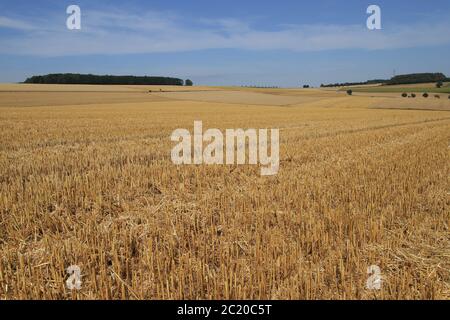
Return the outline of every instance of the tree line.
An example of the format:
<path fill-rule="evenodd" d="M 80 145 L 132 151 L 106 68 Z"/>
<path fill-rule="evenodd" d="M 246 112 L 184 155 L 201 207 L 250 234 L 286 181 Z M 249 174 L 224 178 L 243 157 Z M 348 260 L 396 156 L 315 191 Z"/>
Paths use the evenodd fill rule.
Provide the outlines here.
<path fill-rule="evenodd" d="M 363 82 L 348 82 L 342 83 L 322 84 L 321 87 L 343 87 L 363 85 L 374 84 L 394 85 L 409 84 L 423 83 L 440 82 L 446 82 L 450 81 L 450 78 L 448 78 L 442 73 L 416 73 L 414 74 L 408 74 L 395 76 L 388 80 L 380 79 L 370 80 Z"/>
<path fill-rule="evenodd" d="M 321 87 L 340 87 L 355 86 L 360 85 L 377 84 L 381 83 L 382 84 L 386 83 L 390 80 L 378 79 L 374 79 L 376 80 L 370 80 L 363 82 L 351 82 L 339 83 L 325 84 L 321 84 Z"/>
<path fill-rule="evenodd" d="M 265 86 L 249 85 L 241 85 L 242 88 L 251 88 L 268 89 L 275 89 L 280 87 L 277 86 Z"/>
<path fill-rule="evenodd" d="M 53 74 L 34 76 L 26 79 L 24 83 L 43 84 L 81 84 L 104 85 L 108 84 L 111 85 L 167 85 L 182 86 L 185 84 L 192 87 L 193 83 L 190 79 L 184 81 L 181 79 L 177 78 L 153 76 L 121 76 L 105 75 L 79 74 L 67 73 L 65 74 Z"/>
<path fill-rule="evenodd" d="M 388 81 L 387 85 L 405 84 L 426 83 L 443 81 L 442 82 L 449 80 L 448 79 L 443 73 L 417 73 L 413 74 L 399 75 L 392 78 Z"/>

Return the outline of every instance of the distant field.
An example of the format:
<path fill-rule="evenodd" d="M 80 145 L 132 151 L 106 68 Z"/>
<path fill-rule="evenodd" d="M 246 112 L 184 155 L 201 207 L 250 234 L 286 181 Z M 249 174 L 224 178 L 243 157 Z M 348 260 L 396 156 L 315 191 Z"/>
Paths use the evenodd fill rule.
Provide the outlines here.
<path fill-rule="evenodd" d="M 160 91 L 166 92 L 179 91 L 200 91 L 217 90 L 213 87 L 195 86 L 190 87 L 182 86 L 169 86 L 147 85 L 83 85 L 61 84 L 27 84 L 23 83 L 21 84 L 0 84 L 0 92 L 74 92 L 110 92 L 114 93 L 121 92 L 147 92 L 151 90 L 155 92 Z"/>
<path fill-rule="evenodd" d="M 435 83 L 430 84 L 426 84 L 404 85 L 397 85 L 389 86 L 385 85 L 357 87 L 350 88 L 355 92 L 380 93 L 386 92 L 387 93 L 401 93 L 405 92 L 410 93 L 410 92 L 419 93 L 427 92 L 432 93 L 441 93 L 445 94 L 450 93 L 450 83 L 444 83 L 443 88 L 436 88 Z M 347 90 L 347 88 L 342 88 L 341 91 Z"/>
<path fill-rule="evenodd" d="M 131 86 L 0 86 L 0 299 L 389 299 L 450 299 L 449 173 L 450 103 L 448 99 L 403 99 L 397 94 L 364 94 L 349 96 L 344 92 L 310 89 L 193 88 L 188 92 L 161 92 L 187 89 Z M 205 128 L 280 128 L 280 170 L 277 176 L 261 177 L 256 166 L 209 165 L 177 166 L 170 161 L 171 133 L 178 128 L 192 130 L 193 120 L 202 120 Z M 367 268 L 372 265 L 380 266 L 384 284 L 379 291 L 366 290 Z M 81 266 L 82 288 L 77 291 L 68 291 L 66 268 L 71 265 Z"/>
<path fill-rule="evenodd" d="M 38 84 L 0 84 L 0 107 L 15 106 L 22 107 L 45 106 L 77 105 L 98 104 L 124 103 L 162 101 L 168 100 L 162 96 L 159 96 L 154 93 L 193 92 L 214 91 L 216 88 L 206 87 L 161 86 L 104 85 L 60 85 Z"/>

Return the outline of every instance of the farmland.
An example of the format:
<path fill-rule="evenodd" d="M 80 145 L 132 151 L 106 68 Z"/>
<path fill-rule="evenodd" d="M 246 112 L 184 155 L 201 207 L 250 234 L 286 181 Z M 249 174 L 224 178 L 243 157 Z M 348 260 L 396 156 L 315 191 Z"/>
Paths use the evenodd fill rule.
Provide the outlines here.
<path fill-rule="evenodd" d="M 422 93 L 426 92 L 431 93 L 450 94 L 450 83 L 444 83 L 441 88 L 437 88 L 435 83 L 429 83 L 425 84 L 421 84 L 399 85 L 376 85 L 358 86 L 351 89 L 356 92 L 375 93 L 400 93 L 407 92 Z M 341 90 L 346 90 L 345 88 Z"/>
<path fill-rule="evenodd" d="M 450 299 L 450 177 L 450 99 L 404 99 L 395 93 L 357 92 L 353 97 L 335 90 L 266 89 L 195 87 L 107 86 L 0 85 L 0 299 Z M 256 166 L 175 166 L 170 159 L 170 133 L 177 128 L 192 128 L 194 120 L 201 120 L 208 128 L 280 128 L 280 170 L 277 176 L 261 177 Z M 367 267 L 378 264 L 383 275 L 383 285 L 380 291 L 366 289 Z M 66 286 L 67 267 L 78 264 L 82 272 L 82 288 L 70 291 Z"/>

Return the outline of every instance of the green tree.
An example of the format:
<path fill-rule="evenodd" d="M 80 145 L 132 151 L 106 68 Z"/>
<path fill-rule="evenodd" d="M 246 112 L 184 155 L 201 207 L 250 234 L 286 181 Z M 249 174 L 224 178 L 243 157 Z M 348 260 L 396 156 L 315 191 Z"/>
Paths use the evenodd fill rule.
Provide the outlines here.
<path fill-rule="evenodd" d="M 425 83 L 443 81 L 447 78 L 446 77 L 445 75 L 441 73 L 416 73 L 418 74 L 413 74 L 399 75 L 392 78 L 387 83 L 388 85 L 403 84 Z"/>
<path fill-rule="evenodd" d="M 57 84 L 91 84 L 98 85 L 102 84 L 115 85 L 170 85 L 183 86 L 183 79 L 164 77 L 140 76 L 121 76 L 103 75 L 81 74 L 49 74 L 42 76 L 34 76 L 26 79 L 25 83 L 34 83 Z"/>
<path fill-rule="evenodd" d="M 189 79 L 185 80 L 185 86 L 193 86 L 193 82 Z"/>

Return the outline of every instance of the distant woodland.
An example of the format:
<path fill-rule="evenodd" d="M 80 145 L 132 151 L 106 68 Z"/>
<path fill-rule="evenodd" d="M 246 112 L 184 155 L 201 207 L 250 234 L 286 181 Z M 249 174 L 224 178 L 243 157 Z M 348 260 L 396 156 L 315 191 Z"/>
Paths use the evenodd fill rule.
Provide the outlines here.
<path fill-rule="evenodd" d="M 417 74 L 412 74 L 400 75 L 393 77 L 387 84 L 391 85 L 402 84 L 428 83 L 443 81 L 441 82 L 447 81 L 447 77 L 442 73 L 415 73 Z"/>
<path fill-rule="evenodd" d="M 53 74 L 34 76 L 26 79 L 24 83 L 43 84 L 74 84 L 111 85 L 166 85 L 183 86 L 185 82 L 181 79 L 168 77 L 144 76 L 123 76 L 103 75 L 79 74 L 65 73 L 67 74 Z M 192 81 L 186 80 L 187 85 L 192 85 Z"/>
<path fill-rule="evenodd" d="M 377 84 L 391 85 L 408 84 L 424 83 L 439 82 L 439 81 L 446 82 L 450 81 L 443 73 L 417 73 L 413 74 L 410 74 L 394 76 L 389 80 L 385 80 L 381 79 L 371 80 L 363 82 L 352 82 L 340 83 L 326 84 L 322 84 L 321 87 L 343 87 L 360 85 Z"/>

